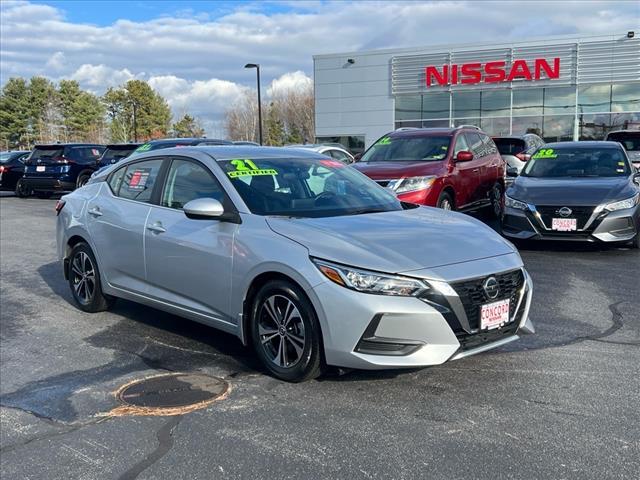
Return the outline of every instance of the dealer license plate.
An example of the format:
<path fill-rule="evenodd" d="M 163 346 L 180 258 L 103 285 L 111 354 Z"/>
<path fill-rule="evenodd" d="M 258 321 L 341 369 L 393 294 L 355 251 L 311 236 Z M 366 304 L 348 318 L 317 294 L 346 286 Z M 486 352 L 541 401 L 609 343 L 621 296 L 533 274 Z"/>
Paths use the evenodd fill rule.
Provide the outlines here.
<path fill-rule="evenodd" d="M 559 231 L 577 231 L 577 219 L 567 218 L 552 218 L 552 230 Z"/>
<path fill-rule="evenodd" d="M 480 326 L 481 330 L 496 328 L 508 322 L 509 320 L 510 303 L 509 299 L 506 299 L 481 306 L 481 313 Z"/>
<path fill-rule="evenodd" d="M 44 166 L 36 166 L 36 171 L 39 172 L 44 172 L 46 169 L 46 167 Z"/>

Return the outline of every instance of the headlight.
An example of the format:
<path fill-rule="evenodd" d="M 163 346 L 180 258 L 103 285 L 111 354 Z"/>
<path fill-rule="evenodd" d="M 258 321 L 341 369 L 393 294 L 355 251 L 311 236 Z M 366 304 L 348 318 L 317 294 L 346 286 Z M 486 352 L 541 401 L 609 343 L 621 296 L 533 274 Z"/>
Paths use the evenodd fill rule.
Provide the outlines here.
<path fill-rule="evenodd" d="M 625 209 L 632 208 L 637 205 L 640 201 L 640 192 L 635 195 L 627 199 L 607 204 L 603 206 L 603 210 L 612 211 L 620 210 Z"/>
<path fill-rule="evenodd" d="M 416 177 L 409 177 L 398 180 L 396 184 L 392 188 L 396 194 L 404 193 L 426 189 L 430 187 L 434 182 L 436 178 L 435 176 L 420 176 Z"/>
<path fill-rule="evenodd" d="M 505 202 L 505 207 L 508 207 L 521 210 L 528 210 L 528 205 L 524 202 L 514 199 L 506 195 L 504 196 Z"/>
<path fill-rule="evenodd" d="M 417 279 L 406 277 L 391 275 L 387 275 L 335 264 L 321 260 L 313 259 L 313 261 L 319 270 L 329 279 L 335 283 L 350 289 L 365 293 L 396 296 L 416 296 L 429 289 L 428 285 Z"/>

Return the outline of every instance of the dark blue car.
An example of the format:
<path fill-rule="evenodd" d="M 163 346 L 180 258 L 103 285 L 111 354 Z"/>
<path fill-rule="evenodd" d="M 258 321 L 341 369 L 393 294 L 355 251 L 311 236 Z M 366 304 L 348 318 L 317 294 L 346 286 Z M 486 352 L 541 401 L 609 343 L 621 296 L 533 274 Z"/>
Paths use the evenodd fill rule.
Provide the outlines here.
<path fill-rule="evenodd" d="M 20 182 L 21 190 L 27 197 L 32 191 L 40 198 L 49 198 L 54 192 L 63 191 L 71 191 L 84 185 L 95 171 L 100 167 L 99 161 L 105 149 L 105 145 L 93 144 L 70 143 L 61 144 L 37 145 L 25 162 L 25 173 Z"/>

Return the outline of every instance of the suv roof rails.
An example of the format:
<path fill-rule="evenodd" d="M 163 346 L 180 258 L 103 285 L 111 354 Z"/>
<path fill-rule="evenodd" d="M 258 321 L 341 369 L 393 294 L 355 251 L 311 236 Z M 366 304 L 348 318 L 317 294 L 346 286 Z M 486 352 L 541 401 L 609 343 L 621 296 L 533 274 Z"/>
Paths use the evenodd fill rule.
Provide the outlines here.
<path fill-rule="evenodd" d="M 456 130 L 466 128 L 471 128 L 480 131 L 481 129 L 481 128 L 475 125 L 460 125 L 455 128 Z"/>
<path fill-rule="evenodd" d="M 402 131 L 416 130 L 420 130 L 422 128 L 416 127 L 400 127 L 394 130 L 395 132 Z"/>

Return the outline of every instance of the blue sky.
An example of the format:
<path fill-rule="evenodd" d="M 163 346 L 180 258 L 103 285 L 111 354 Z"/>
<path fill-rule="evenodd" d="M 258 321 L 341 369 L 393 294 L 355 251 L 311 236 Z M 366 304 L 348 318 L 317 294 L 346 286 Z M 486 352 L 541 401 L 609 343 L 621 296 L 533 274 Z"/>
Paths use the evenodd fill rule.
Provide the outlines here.
<path fill-rule="evenodd" d="M 125 0 L 113 1 L 94 0 L 90 1 L 72 0 L 36 2 L 52 6 L 64 12 L 66 20 L 76 23 L 88 23 L 103 26 L 109 25 L 120 19 L 125 19 L 140 22 L 164 16 L 175 17 L 187 16 L 202 17 L 206 15 L 209 19 L 214 20 L 235 11 L 240 8 L 255 11 L 259 11 L 268 15 L 291 12 L 305 7 L 301 3 L 297 8 L 293 2 L 262 2 L 252 1 L 248 2 L 226 1 L 173 1 L 169 0 L 161 1 L 129 1 Z"/>

